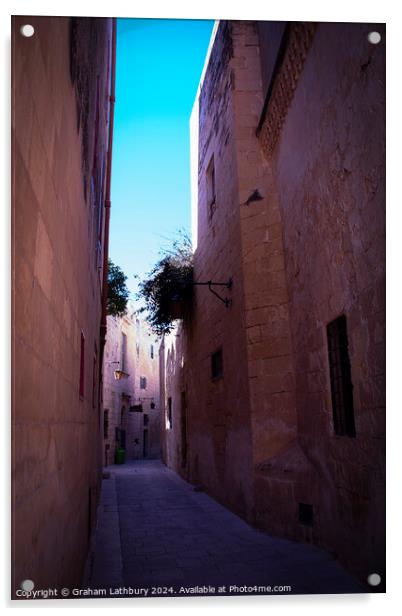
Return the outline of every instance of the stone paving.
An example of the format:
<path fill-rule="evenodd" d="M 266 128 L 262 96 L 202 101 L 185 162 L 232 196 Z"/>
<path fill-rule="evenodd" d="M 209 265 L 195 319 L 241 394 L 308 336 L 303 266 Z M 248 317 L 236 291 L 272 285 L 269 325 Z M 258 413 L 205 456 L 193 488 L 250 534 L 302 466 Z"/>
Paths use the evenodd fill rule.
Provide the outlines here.
<path fill-rule="evenodd" d="M 91 550 L 87 575 L 83 587 L 98 588 L 149 588 L 148 597 L 152 592 L 152 587 L 167 588 L 156 592 L 176 595 L 195 594 L 215 594 L 208 587 L 215 587 L 215 593 L 226 594 L 244 594 L 244 590 L 237 590 L 232 587 L 249 587 L 248 595 L 255 592 L 254 586 L 291 586 L 291 594 L 322 593 L 351 593 L 368 592 L 367 588 L 345 571 L 330 555 L 312 546 L 277 538 L 255 529 L 219 504 L 205 493 L 197 491 L 159 461 L 136 461 L 120 466 L 107 467 L 111 477 L 103 480 L 102 495 L 98 513 L 97 530 Z"/>

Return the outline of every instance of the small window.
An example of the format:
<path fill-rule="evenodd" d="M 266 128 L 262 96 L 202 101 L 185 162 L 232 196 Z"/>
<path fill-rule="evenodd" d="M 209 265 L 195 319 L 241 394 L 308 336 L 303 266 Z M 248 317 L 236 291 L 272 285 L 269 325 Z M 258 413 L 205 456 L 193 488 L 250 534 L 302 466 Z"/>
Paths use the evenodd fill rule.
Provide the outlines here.
<path fill-rule="evenodd" d="M 79 394 L 80 398 L 84 398 L 84 393 L 85 359 L 85 338 L 83 333 L 81 330 L 80 341 L 80 365 L 79 388 Z"/>
<path fill-rule="evenodd" d="M 311 504 L 299 503 L 299 521 L 301 525 L 312 527 L 313 525 L 313 507 Z"/>
<path fill-rule="evenodd" d="M 146 377 L 140 377 L 140 389 L 146 389 L 147 385 L 147 381 Z"/>
<path fill-rule="evenodd" d="M 212 156 L 207 168 L 206 175 L 207 204 L 209 221 L 213 216 L 214 212 L 216 208 L 216 194 L 215 171 L 214 156 Z"/>
<path fill-rule="evenodd" d="M 343 315 L 328 324 L 327 329 L 327 333 L 331 389 L 332 404 L 334 427 L 335 433 L 340 436 L 356 437 L 353 398 L 353 386 L 351 378 L 351 368 L 348 349 L 348 341 L 346 317 Z"/>
<path fill-rule="evenodd" d="M 172 399 L 170 396 L 168 399 L 167 418 L 167 427 L 168 429 L 172 429 Z"/>
<path fill-rule="evenodd" d="M 154 357 L 154 347 L 152 344 L 150 347 L 150 356 L 152 360 Z"/>
<path fill-rule="evenodd" d="M 220 349 L 211 355 L 211 376 L 213 380 L 219 379 L 223 377 L 223 360 L 222 349 Z"/>
<path fill-rule="evenodd" d="M 150 407 L 152 410 L 155 409 L 155 404 L 156 403 L 152 402 L 150 403 Z"/>

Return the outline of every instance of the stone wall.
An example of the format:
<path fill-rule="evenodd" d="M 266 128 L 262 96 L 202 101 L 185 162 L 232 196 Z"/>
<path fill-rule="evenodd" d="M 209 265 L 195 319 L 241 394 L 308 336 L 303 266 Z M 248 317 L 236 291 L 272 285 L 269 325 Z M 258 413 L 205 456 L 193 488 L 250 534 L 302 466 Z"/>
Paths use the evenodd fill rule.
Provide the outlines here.
<path fill-rule="evenodd" d="M 203 486 L 217 498 L 245 516 L 249 515 L 252 495 L 251 468 L 251 427 L 248 407 L 249 389 L 246 362 L 246 336 L 244 324 L 244 301 L 240 219 L 238 205 L 237 167 L 235 142 L 232 129 L 234 122 L 233 89 L 233 73 L 230 62 L 232 54 L 232 43 L 228 24 L 218 30 L 199 97 L 198 242 L 195 258 L 194 279 L 198 281 L 233 282 L 232 290 L 216 286 L 216 291 L 233 302 L 229 309 L 204 286 L 195 286 L 193 318 L 169 340 L 165 340 L 165 358 L 168 363 L 165 402 L 171 397 L 176 430 L 182 431 L 180 415 L 182 392 L 185 397 L 187 432 L 187 468 L 185 472 L 179 463 L 181 446 L 175 441 L 182 436 L 168 432 L 167 437 L 173 444 L 167 451 L 167 463 L 186 475 L 192 481 Z M 212 215 L 209 207 L 206 174 L 213 156 L 215 169 L 216 199 Z M 220 349 L 223 357 L 223 378 L 213 378 L 211 371 L 211 356 Z"/>
<path fill-rule="evenodd" d="M 318 24 L 272 157 L 282 213 L 287 285 L 289 290 L 294 362 L 296 378 L 296 403 L 299 443 L 309 463 L 309 471 L 296 482 L 294 498 L 296 502 L 311 503 L 315 512 L 311 539 L 334 552 L 365 579 L 370 570 L 383 573 L 385 541 L 385 468 L 385 143 L 385 27 L 380 24 Z M 356 429 L 356 438 L 334 434 L 330 387 L 326 325 L 342 313 L 347 319 Z M 366 37 L 371 30 L 379 31 L 383 37 L 380 45 L 371 45 Z M 285 59 L 284 69 L 290 72 L 295 59 Z"/>
<path fill-rule="evenodd" d="M 33 579 L 36 588 L 75 586 L 80 583 L 99 492 L 101 460 L 100 438 L 99 361 L 100 346 L 101 290 L 103 235 L 104 163 L 108 146 L 108 137 L 112 19 L 96 19 L 89 30 L 87 21 L 77 42 L 82 52 L 89 46 L 89 32 L 96 32 L 98 44 L 95 55 L 85 70 L 91 100 L 82 113 L 90 130 L 84 135 L 78 121 L 76 90 L 71 75 L 71 24 L 69 18 L 48 17 L 14 17 L 12 21 L 12 99 L 13 279 L 13 412 L 12 423 L 13 549 L 12 578 L 13 588 L 18 588 L 24 579 Z M 23 38 L 19 28 L 28 22 L 36 29 L 33 38 Z M 87 180 L 84 173 L 82 153 L 85 146 L 91 163 Z M 98 181 L 97 192 L 90 191 L 91 177 Z"/>
<path fill-rule="evenodd" d="M 160 415 L 159 392 L 159 341 L 151 332 L 145 321 L 141 318 L 129 307 L 127 314 L 122 317 L 107 316 L 107 332 L 104 361 L 103 382 L 104 432 L 103 430 L 104 450 L 103 462 L 106 466 L 114 463 L 116 449 L 119 443 L 119 436 L 116 432 L 116 428 L 125 430 L 125 443 L 126 459 L 158 458 L 160 454 Z M 124 374 L 120 380 L 116 380 L 114 374 L 116 370 L 122 370 Z M 123 361 L 123 334 L 125 338 L 125 358 Z"/>
<path fill-rule="evenodd" d="M 312 541 L 333 553 L 364 580 L 372 571 L 383 573 L 384 539 L 384 119 L 384 44 L 372 46 L 366 36 L 373 29 L 385 34 L 382 25 L 286 23 L 219 22 L 195 109 L 199 122 L 198 157 L 198 200 L 195 281 L 233 279 L 232 290 L 216 289 L 233 301 L 228 309 L 204 287 L 197 287 L 191 314 L 165 342 L 161 359 L 162 376 L 162 405 L 173 400 L 173 428 L 164 431 L 164 461 L 220 500 L 269 532 L 298 540 Z M 347 320 L 356 430 L 356 437 L 335 435 L 328 358 L 327 325 L 343 313 Z M 211 354 L 222 348 L 223 376 L 211 379 Z M 186 432 L 182 430 L 180 400 L 182 390 L 186 399 Z M 184 433 L 187 453 L 186 467 L 181 464 Z M 265 42 L 261 48 L 276 56 L 260 58 L 260 40 Z M 215 176 L 215 201 L 211 187 L 211 175 Z M 267 82 L 263 91 L 261 60 Z"/>
<path fill-rule="evenodd" d="M 247 341 L 247 366 L 250 394 L 249 400 L 253 443 L 253 464 L 257 465 L 272 457 L 295 439 L 297 428 L 295 405 L 295 388 L 291 333 L 289 318 L 289 304 L 282 234 L 282 218 L 279 205 L 279 197 L 272 165 L 264 156 L 256 131 L 263 106 L 263 102 L 259 48 L 256 23 L 251 22 L 236 22 L 232 24 L 235 122 L 233 128 L 235 140 L 238 175 L 238 209 L 241 221 L 241 247 L 244 278 L 245 314 L 245 329 Z M 261 200 L 246 202 L 256 189 L 259 193 Z"/>
<path fill-rule="evenodd" d="M 160 424 L 162 448 L 161 455 L 163 462 L 176 470 L 184 477 L 189 478 L 189 456 L 187 422 L 188 422 L 187 411 L 186 387 L 184 362 L 185 358 L 186 342 L 185 330 L 178 325 L 170 334 L 164 336 L 160 348 L 160 399 L 161 411 Z"/>

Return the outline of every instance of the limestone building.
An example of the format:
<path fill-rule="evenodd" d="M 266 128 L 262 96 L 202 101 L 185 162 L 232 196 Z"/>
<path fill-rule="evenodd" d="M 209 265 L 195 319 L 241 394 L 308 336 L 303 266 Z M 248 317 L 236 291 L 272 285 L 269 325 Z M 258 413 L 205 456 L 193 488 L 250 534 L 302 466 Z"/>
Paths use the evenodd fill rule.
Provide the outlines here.
<path fill-rule="evenodd" d="M 232 286 L 219 292 L 232 303 L 227 307 L 204 286 L 195 287 L 191 319 L 186 320 L 161 346 L 161 403 L 164 408 L 163 456 L 166 463 L 246 519 L 272 533 L 297 540 L 313 542 L 333 553 L 364 581 L 372 571 L 384 574 L 385 313 L 384 75 L 385 26 L 378 24 L 349 24 L 221 21 L 215 26 L 191 121 L 193 206 L 194 280 L 232 281 Z M 381 33 L 381 44 L 372 44 L 367 36 L 372 30 Z"/>
<path fill-rule="evenodd" d="M 103 438 L 104 446 L 103 462 L 106 467 L 116 461 L 116 448 L 124 448 L 126 460 L 149 458 L 159 458 L 160 450 L 159 362 L 159 342 L 144 320 L 129 306 L 126 314 L 122 317 L 107 316 L 107 333 L 104 360 L 103 379 Z"/>
<path fill-rule="evenodd" d="M 104 298 L 108 240 L 107 213 L 110 202 L 111 145 L 113 121 L 115 28 L 113 19 L 17 16 L 12 18 L 12 96 L 13 284 L 12 505 L 13 540 L 12 583 L 15 591 L 24 580 L 32 580 L 36 588 L 71 588 L 80 585 L 99 494 L 102 457 L 101 438 L 100 368 L 102 355 L 101 325 L 105 307 Z M 25 23 L 34 26 L 34 36 L 24 38 L 20 29 Z"/>

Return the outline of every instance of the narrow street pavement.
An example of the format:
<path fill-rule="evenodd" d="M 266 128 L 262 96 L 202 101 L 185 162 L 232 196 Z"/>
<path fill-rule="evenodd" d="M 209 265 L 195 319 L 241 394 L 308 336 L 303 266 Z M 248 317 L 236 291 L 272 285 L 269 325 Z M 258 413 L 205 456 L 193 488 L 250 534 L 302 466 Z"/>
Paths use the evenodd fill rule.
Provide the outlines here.
<path fill-rule="evenodd" d="M 154 592 L 161 594 L 184 596 L 198 586 L 198 594 L 207 594 L 206 589 L 210 586 L 216 589 L 208 594 L 245 594 L 239 587 L 290 586 L 292 591 L 276 589 L 275 594 L 331 593 L 362 592 L 368 591 L 326 553 L 312 546 L 275 538 L 253 528 L 204 493 L 200 493 L 157 460 L 129 462 L 124 465 L 108 467 L 109 478 L 103 480 L 102 495 L 98 513 L 98 522 L 88 564 L 88 569 L 83 588 L 104 589 L 113 596 L 115 588 L 149 589 L 146 596 L 152 596 L 152 587 L 167 587 Z"/>

